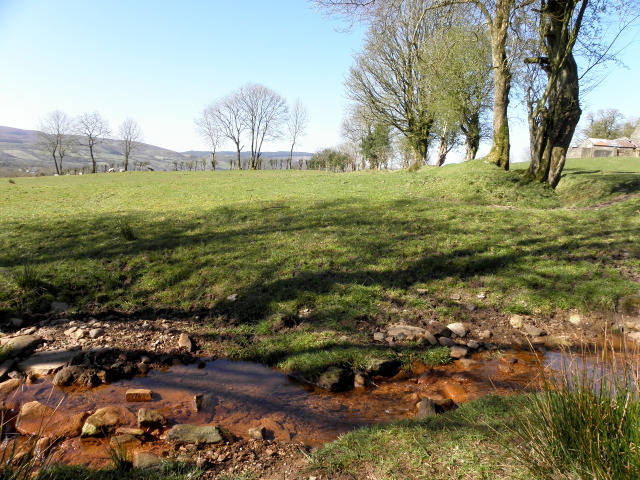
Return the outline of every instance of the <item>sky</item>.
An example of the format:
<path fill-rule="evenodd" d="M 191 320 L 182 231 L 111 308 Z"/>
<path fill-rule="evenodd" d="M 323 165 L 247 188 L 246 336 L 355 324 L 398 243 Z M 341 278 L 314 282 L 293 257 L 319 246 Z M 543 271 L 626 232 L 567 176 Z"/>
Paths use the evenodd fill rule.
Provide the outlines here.
<path fill-rule="evenodd" d="M 208 146 L 195 132 L 194 119 L 206 105 L 248 83 L 260 83 L 274 90 L 292 103 L 299 98 L 309 111 L 310 123 L 306 134 L 296 146 L 296 150 L 312 152 L 341 143 L 340 126 L 347 103 L 344 82 L 354 54 L 363 46 L 364 29 L 357 26 L 346 34 L 343 23 L 327 19 L 306 0 L 181 0 L 0 0 L 0 125 L 35 130 L 41 118 L 53 110 L 61 110 L 72 116 L 96 110 L 109 120 L 113 132 L 129 116 L 138 122 L 148 143 L 178 151 L 207 150 Z M 626 116 L 640 116 L 640 97 L 637 86 L 640 75 L 640 51 L 637 43 L 626 50 L 622 58 L 629 68 L 614 68 L 604 82 L 582 99 L 584 111 L 593 111 L 603 108 L 617 108 Z M 517 112 L 512 124 L 514 157 L 523 151 L 527 142 L 525 116 Z M 262 150 L 289 150 L 289 141 L 266 144 Z"/>

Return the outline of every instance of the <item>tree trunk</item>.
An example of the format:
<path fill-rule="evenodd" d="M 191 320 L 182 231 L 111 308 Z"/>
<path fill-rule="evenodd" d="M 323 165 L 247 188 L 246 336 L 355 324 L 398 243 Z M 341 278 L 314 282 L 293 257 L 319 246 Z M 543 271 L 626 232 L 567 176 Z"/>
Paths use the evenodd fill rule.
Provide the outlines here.
<path fill-rule="evenodd" d="M 129 157 L 129 153 L 127 152 L 125 152 L 124 157 L 125 157 L 124 164 L 123 168 L 125 172 L 128 170 Z"/>
<path fill-rule="evenodd" d="M 529 120 L 531 155 L 531 161 L 528 175 L 538 181 L 548 183 L 553 189 L 558 185 L 572 138 L 581 115 L 581 109 L 579 105 L 579 81 L 577 64 L 572 53 L 573 46 L 580 27 L 580 20 L 589 0 L 549 0 L 542 11 L 540 33 L 544 41 L 544 52 L 547 56 L 534 59 L 547 73 L 547 84 L 543 94 L 535 106 L 529 102 Z M 569 26 L 577 4 L 580 4 L 579 19 L 574 27 Z"/>
<path fill-rule="evenodd" d="M 60 168 L 59 170 L 56 154 L 55 150 L 52 155 L 53 157 L 55 169 L 57 174 L 60 175 Z"/>
<path fill-rule="evenodd" d="M 475 159 L 479 148 L 480 140 L 480 135 L 470 135 L 466 137 L 465 146 L 466 149 L 465 154 L 465 161 L 469 161 Z"/>
<path fill-rule="evenodd" d="M 509 135 L 508 112 L 509 97 L 512 77 L 510 67 L 507 59 L 506 48 L 510 15 L 513 5 L 512 0 L 498 0 L 496 6 L 496 13 L 490 28 L 492 58 L 494 73 L 493 135 L 492 146 L 487 159 L 504 170 L 509 170 L 510 133 Z"/>
<path fill-rule="evenodd" d="M 89 145 L 90 152 L 90 156 L 92 161 L 92 173 L 96 173 L 96 162 L 94 156 L 93 150 L 93 146 L 91 145 Z"/>
<path fill-rule="evenodd" d="M 436 164 L 437 168 L 438 167 L 442 166 L 445 162 L 448 151 L 447 147 L 446 146 L 446 141 L 443 139 L 441 139 L 440 142 L 438 149 L 438 154 Z"/>

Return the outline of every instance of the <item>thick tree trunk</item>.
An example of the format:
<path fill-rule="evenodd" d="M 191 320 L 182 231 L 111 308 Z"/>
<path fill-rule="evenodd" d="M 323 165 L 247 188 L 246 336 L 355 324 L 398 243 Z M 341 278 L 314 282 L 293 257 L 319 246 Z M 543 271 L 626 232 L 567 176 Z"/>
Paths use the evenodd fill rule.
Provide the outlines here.
<path fill-rule="evenodd" d="M 513 2 L 509 0 L 497 0 L 496 13 L 490 28 L 492 58 L 494 73 L 493 136 L 492 146 L 487 159 L 504 170 L 509 170 L 510 136 L 508 118 L 508 108 L 512 74 L 507 58 L 506 48 L 509 23 Z"/>
<path fill-rule="evenodd" d="M 470 135 L 466 136 L 465 147 L 466 148 L 465 155 L 465 161 L 469 161 L 475 159 L 479 148 L 480 142 L 480 135 Z"/>
<path fill-rule="evenodd" d="M 544 93 L 536 106 L 529 104 L 529 120 L 531 155 L 531 160 L 528 175 L 538 181 L 548 183 L 553 189 L 558 185 L 572 138 L 581 115 L 581 109 L 579 105 L 579 85 L 578 68 L 572 53 L 573 46 L 580 27 L 579 20 L 573 28 L 570 24 L 576 6 L 580 5 L 579 19 L 586 8 L 588 0 L 549 0 L 542 12 L 540 32 L 544 42 L 544 52 L 548 56 L 530 60 L 541 65 L 547 75 L 547 83 Z"/>

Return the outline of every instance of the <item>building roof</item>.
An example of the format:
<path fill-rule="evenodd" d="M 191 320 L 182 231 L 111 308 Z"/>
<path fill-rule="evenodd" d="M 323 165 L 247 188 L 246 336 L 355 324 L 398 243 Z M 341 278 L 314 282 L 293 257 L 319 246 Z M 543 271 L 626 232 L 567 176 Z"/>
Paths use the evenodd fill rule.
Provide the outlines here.
<path fill-rule="evenodd" d="M 592 138 L 588 138 L 586 142 L 590 144 L 590 146 L 597 147 L 622 148 L 632 148 L 630 149 L 640 148 L 640 142 L 636 142 L 632 141 L 627 138 L 621 138 L 613 140 Z"/>

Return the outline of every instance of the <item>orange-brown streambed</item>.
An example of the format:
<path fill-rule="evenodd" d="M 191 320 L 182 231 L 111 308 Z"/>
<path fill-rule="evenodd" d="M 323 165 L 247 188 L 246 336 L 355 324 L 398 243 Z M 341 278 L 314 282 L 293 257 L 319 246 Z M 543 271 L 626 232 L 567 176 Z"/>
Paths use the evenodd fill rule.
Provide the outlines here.
<path fill-rule="evenodd" d="M 450 365 L 430 368 L 415 364 L 412 374 L 400 374 L 392 380 L 375 379 L 365 388 L 336 394 L 292 380 L 284 374 L 258 364 L 220 360 L 207 362 L 203 369 L 193 365 L 171 367 L 164 371 L 151 371 L 146 375 L 89 389 L 53 387 L 49 379 L 41 379 L 31 384 L 25 384 L 5 399 L 5 403 L 15 414 L 23 403 L 35 400 L 58 409 L 58 413 L 70 418 L 74 414 L 112 405 L 123 406 L 132 413 L 129 427 L 135 427 L 136 412 L 142 407 L 158 410 L 169 420 L 170 425 L 184 423 L 221 426 L 240 438 L 247 438 L 247 429 L 262 426 L 267 429 L 268 437 L 318 446 L 334 439 L 341 434 L 362 426 L 405 418 L 413 418 L 416 414 L 416 403 L 423 398 L 450 398 L 457 403 L 475 399 L 488 394 L 506 394 L 522 392 L 538 386 L 544 355 L 528 352 L 512 352 L 501 356 L 486 352 L 469 359 L 455 361 Z M 57 445 L 57 461 L 72 464 L 83 464 L 94 467 L 102 466 L 109 461 L 108 439 L 90 439 L 70 438 Z M 152 401 L 139 403 L 125 402 L 125 391 L 136 388 L 151 389 L 154 393 Z M 159 453 L 171 450 L 163 440 L 163 432 L 151 432 L 156 434 L 152 441 L 146 442 L 138 449 Z M 195 395 L 203 395 L 202 408 L 197 412 L 193 400 Z"/>

